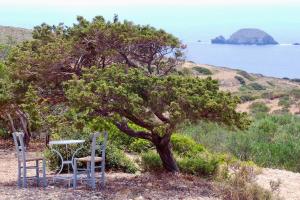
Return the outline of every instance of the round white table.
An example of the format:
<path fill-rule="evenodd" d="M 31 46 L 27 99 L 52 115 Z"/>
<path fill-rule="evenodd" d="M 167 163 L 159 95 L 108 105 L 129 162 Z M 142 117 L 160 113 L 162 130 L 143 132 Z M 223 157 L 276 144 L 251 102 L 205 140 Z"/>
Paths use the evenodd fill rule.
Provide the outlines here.
<path fill-rule="evenodd" d="M 74 157 L 79 150 L 83 148 L 82 144 L 86 141 L 84 140 L 58 140 L 54 141 L 50 141 L 49 144 L 51 151 L 55 152 L 60 158 L 61 160 L 61 164 L 60 169 L 55 175 L 53 178 L 53 180 L 54 182 L 56 178 L 57 179 L 69 180 L 69 186 L 72 179 L 72 176 L 60 176 L 63 169 L 64 165 L 67 165 L 68 167 L 68 175 L 69 173 L 69 166 L 71 165 L 73 170 L 73 163 Z M 66 149 L 67 157 L 65 160 L 62 155 L 59 151 L 55 149 L 56 148 L 54 147 L 60 145 L 64 145 Z M 82 145 L 73 152 L 75 153 L 72 153 L 68 154 L 68 146 L 71 145 L 78 145 L 80 144 Z M 72 156 L 70 160 L 69 155 L 73 155 Z"/>

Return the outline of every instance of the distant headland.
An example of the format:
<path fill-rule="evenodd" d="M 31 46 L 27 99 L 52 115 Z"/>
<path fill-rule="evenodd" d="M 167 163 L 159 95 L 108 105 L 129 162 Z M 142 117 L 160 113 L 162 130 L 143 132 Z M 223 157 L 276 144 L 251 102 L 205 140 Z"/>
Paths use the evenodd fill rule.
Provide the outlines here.
<path fill-rule="evenodd" d="M 263 31 L 259 29 L 251 28 L 247 28 L 245 29 L 241 29 L 232 34 L 229 39 L 225 39 L 225 37 L 221 35 L 211 40 L 212 45 L 213 44 L 224 44 L 243 45 L 275 45 L 279 43 L 273 39 L 275 38 Z"/>

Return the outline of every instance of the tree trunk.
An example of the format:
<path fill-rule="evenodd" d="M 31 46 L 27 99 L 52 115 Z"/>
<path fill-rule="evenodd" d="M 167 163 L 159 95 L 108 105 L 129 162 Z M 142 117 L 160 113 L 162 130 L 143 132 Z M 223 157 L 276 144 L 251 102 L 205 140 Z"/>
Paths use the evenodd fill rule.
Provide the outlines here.
<path fill-rule="evenodd" d="M 177 165 L 176 161 L 173 156 L 171 149 L 171 145 L 169 141 L 167 144 L 163 143 L 163 144 L 161 143 L 156 145 L 156 149 L 158 153 L 159 154 L 162 161 L 164 167 L 167 171 L 172 172 L 179 172 L 179 169 Z"/>

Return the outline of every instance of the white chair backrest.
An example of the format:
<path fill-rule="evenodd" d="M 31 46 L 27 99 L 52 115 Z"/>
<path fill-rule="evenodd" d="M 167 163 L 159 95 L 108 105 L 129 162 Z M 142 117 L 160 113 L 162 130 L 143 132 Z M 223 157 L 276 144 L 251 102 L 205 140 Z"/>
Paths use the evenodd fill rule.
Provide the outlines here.
<path fill-rule="evenodd" d="M 108 135 L 106 131 L 102 133 L 103 134 L 103 140 L 100 145 L 97 145 L 97 137 L 98 139 L 101 135 L 102 134 L 99 132 L 97 132 L 93 133 L 92 137 L 91 152 L 91 161 L 93 162 L 95 158 L 96 152 L 97 149 L 101 151 L 102 155 L 101 155 L 103 158 L 104 159 L 106 148 L 106 146 Z"/>
<path fill-rule="evenodd" d="M 13 135 L 14 142 L 16 150 L 16 155 L 18 159 L 18 161 L 25 161 L 26 159 L 26 149 L 24 143 L 24 133 L 22 132 L 14 132 Z"/>

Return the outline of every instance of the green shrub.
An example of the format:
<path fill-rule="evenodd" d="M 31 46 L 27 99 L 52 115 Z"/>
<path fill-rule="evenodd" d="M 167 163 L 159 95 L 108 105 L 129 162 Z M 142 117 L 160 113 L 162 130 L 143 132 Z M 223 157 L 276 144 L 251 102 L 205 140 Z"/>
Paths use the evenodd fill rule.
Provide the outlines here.
<path fill-rule="evenodd" d="M 235 79 L 237 79 L 241 85 L 245 85 L 246 83 L 246 82 L 243 78 L 239 76 L 235 76 Z"/>
<path fill-rule="evenodd" d="M 136 139 L 136 140 L 132 142 L 129 146 L 129 150 L 135 152 L 140 153 L 148 151 L 153 145 L 152 144 L 152 143 L 147 140 L 141 139 Z"/>
<path fill-rule="evenodd" d="M 254 82 L 255 83 L 251 83 L 246 86 L 250 89 L 257 90 L 266 90 L 266 87 L 258 83 Z"/>
<path fill-rule="evenodd" d="M 113 145 L 108 145 L 107 148 L 106 159 L 106 163 L 107 169 L 118 170 L 129 173 L 135 173 L 137 170 L 137 168 L 133 161 L 128 158 L 124 152 Z"/>
<path fill-rule="evenodd" d="M 9 133 L 6 129 L 2 128 L 0 128 L 0 139 L 6 139 L 11 138 L 11 134 L 9 134 Z"/>
<path fill-rule="evenodd" d="M 266 115 L 256 116 L 248 129 L 241 131 L 230 130 L 223 126 L 214 123 L 200 122 L 196 124 L 186 124 L 177 131 L 190 136 L 203 145 L 211 152 L 221 152 L 231 154 L 241 160 L 250 160 L 263 167 L 268 167 L 277 168 L 300 172 L 300 123 L 300 117 L 288 114 L 290 115 Z"/>
<path fill-rule="evenodd" d="M 173 134 L 171 138 L 172 148 L 173 146 L 173 151 L 179 155 L 184 156 L 188 156 L 197 154 L 197 153 L 205 151 L 205 148 L 201 145 L 197 143 L 190 137 L 184 135 L 178 134 Z"/>
<path fill-rule="evenodd" d="M 284 96 L 282 97 L 281 97 L 278 103 L 278 105 L 283 107 L 284 108 L 289 108 L 291 103 L 290 101 L 290 97 L 288 96 Z"/>
<path fill-rule="evenodd" d="M 199 155 L 199 154 L 192 157 L 183 157 L 182 159 L 178 159 L 178 165 L 181 171 L 182 172 L 195 175 L 205 175 L 203 176 L 213 175 L 219 165 L 219 160 L 215 157 L 212 155 L 208 155 L 210 154 L 204 155 L 205 154 Z"/>
<path fill-rule="evenodd" d="M 245 71 L 241 70 L 238 70 L 237 73 L 238 74 L 251 81 L 254 81 L 255 79 L 255 78 Z"/>
<path fill-rule="evenodd" d="M 212 75 L 213 73 L 208 69 L 203 67 L 198 66 L 191 68 L 201 74 L 206 75 Z"/>
<path fill-rule="evenodd" d="M 162 163 L 162 162 L 159 155 L 154 151 L 147 151 L 149 152 L 142 153 L 141 156 L 141 165 L 143 169 L 143 170 L 148 171 L 160 171 L 164 170 Z"/>
<path fill-rule="evenodd" d="M 255 102 L 251 104 L 249 108 L 251 113 L 254 114 L 264 113 L 268 113 L 270 110 L 270 109 L 265 103 L 261 102 Z"/>
<path fill-rule="evenodd" d="M 239 97 L 241 101 L 241 102 L 245 103 L 244 102 L 252 101 L 258 98 L 252 95 L 242 95 Z"/>

